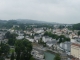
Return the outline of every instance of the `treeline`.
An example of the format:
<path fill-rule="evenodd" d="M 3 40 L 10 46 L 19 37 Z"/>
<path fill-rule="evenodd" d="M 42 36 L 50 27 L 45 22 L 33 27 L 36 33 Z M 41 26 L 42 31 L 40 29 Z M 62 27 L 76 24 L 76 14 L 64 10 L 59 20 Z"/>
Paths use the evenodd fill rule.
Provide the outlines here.
<path fill-rule="evenodd" d="M 0 46 L 0 60 L 5 60 L 4 57 L 7 57 L 10 51 L 10 48 L 8 44 L 5 44 L 1 43 Z"/>
<path fill-rule="evenodd" d="M 30 23 L 24 23 L 26 24 L 22 23 L 18 22 L 20 21 L 12 20 L 7 21 L 3 20 L 4 21 L 0 20 L 0 28 L 7 28 L 8 29 L 13 27 L 13 25 L 19 25 L 14 27 L 16 28 L 13 29 L 20 30 L 26 30 L 28 28 L 34 28 L 32 27 L 39 28 L 44 27 L 49 28 L 53 28 L 53 25 L 51 24 L 46 24 L 40 23 L 42 24 L 34 23 L 36 24 Z M 33 25 L 35 26 L 32 26 Z M 18 26 L 19 26 L 19 27 L 18 28 Z"/>
<path fill-rule="evenodd" d="M 5 21 L 0 20 L 0 28 L 11 28 L 12 26 L 17 24 L 17 21 L 13 20 Z"/>
<path fill-rule="evenodd" d="M 8 32 L 4 35 L 6 36 L 4 37 L 8 39 L 8 43 L 5 44 L 1 42 L 0 47 L 0 60 L 6 60 L 4 59 L 6 58 L 10 58 L 10 60 L 15 60 L 13 59 L 20 60 L 35 60 L 31 54 L 32 48 L 32 44 L 29 40 L 25 39 L 25 38 L 20 40 L 16 40 L 16 38 L 17 34 L 12 33 Z M 15 47 L 10 47 L 10 46 L 14 46 Z M 14 49 L 13 51 L 11 50 Z M 8 56 L 11 55 L 10 57 Z M 5 57 L 5 58 L 4 58 L 4 57 Z"/>
<path fill-rule="evenodd" d="M 74 24 L 72 29 L 75 30 L 80 30 L 80 23 L 76 24 Z"/>
<path fill-rule="evenodd" d="M 53 38 L 54 39 L 58 40 L 58 44 L 59 43 L 67 41 L 70 41 L 70 38 L 68 38 L 63 35 L 57 36 L 59 35 L 53 34 L 50 32 L 46 32 L 45 31 L 44 36 L 48 36 Z"/>
<path fill-rule="evenodd" d="M 15 60 L 13 59 L 20 60 L 35 60 L 31 54 L 32 49 L 32 45 L 31 42 L 27 41 L 29 40 L 23 39 L 22 40 L 18 40 L 16 41 L 14 46 L 16 47 L 14 49 L 16 50 L 12 52 L 10 58 L 11 56 L 10 60 Z M 1 43 L 0 46 L 0 60 L 6 60 L 4 59 L 9 57 L 8 56 L 10 53 L 10 46 L 7 44 L 5 44 Z M 17 54 L 14 54 L 15 53 Z"/>
<path fill-rule="evenodd" d="M 8 31 L 5 35 L 5 38 L 9 39 L 8 40 L 8 44 L 12 46 L 14 46 L 16 40 L 16 36 L 19 36 L 17 34 L 13 33 L 12 34 L 9 32 Z"/>
<path fill-rule="evenodd" d="M 32 45 L 31 42 L 27 41 L 29 40 L 23 39 L 21 40 L 17 40 L 15 43 L 15 48 L 16 56 L 16 60 L 34 60 L 33 56 L 31 54 L 32 49 Z"/>

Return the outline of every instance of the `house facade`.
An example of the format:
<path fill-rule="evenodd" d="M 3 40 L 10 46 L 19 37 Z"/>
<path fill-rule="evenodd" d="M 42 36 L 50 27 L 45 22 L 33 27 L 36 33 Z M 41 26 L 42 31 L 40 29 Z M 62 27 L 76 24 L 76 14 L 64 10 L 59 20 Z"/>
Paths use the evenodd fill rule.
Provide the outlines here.
<path fill-rule="evenodd" d="M 77 59 L 80 59 L 80 44 L 78 43 L 72 43 L 71 46 L 71 55 Z"/>

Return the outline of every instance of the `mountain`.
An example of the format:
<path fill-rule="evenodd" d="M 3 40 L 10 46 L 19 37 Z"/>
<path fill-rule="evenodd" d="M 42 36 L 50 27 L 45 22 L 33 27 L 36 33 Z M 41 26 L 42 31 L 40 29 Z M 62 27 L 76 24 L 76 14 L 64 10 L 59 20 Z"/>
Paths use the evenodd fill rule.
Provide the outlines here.
<path fill-rule="evenodd" d="M 0 20 L 0 24 L 3 24 L 8 22 L 5 20 Z"/>
<path fill-rule="evenodd" d="M 40 21 L 28 19 L 15 19 L 17 20 L 14 19 L 12 20 L 0 20 L 0 23 L 3 23 L 1 24 L 6 23 L 12 23 L 25 24 L 58 24 L 60 23 L 50 22 Z"/>
<path fill-rule="evenodd" d="M 28 19 L 17 19 L 16 21 L 19 23 L 24 23 L 24 24 L 28 23 L 32 24 L 39 23 L 47 23 L 49 22 L 41 21 L 34 20 Z"/>
<path fill-rule="evenodd" d="M 80 23 L 78 23 L 76 24 L 73 25 L 73 30 L 80 30 Z"/>

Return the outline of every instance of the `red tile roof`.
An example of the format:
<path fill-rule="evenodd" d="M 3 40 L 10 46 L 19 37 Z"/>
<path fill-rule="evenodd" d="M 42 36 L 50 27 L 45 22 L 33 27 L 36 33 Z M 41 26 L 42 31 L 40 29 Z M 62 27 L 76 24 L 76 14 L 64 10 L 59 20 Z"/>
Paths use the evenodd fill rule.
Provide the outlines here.
<path fill-rule="evenodd" d="M 80 44 L 74 43 L 72 43 L 72 45 L 80 47 Z"/>

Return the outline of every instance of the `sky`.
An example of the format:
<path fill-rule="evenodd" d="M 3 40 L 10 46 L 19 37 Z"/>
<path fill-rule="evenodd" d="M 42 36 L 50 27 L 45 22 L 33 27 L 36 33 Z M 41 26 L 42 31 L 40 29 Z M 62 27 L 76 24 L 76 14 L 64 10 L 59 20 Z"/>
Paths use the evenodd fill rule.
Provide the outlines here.
<path fill-rule="evenodd" d="M 17 19 L 30 19 L 42 21 L 52 22 L 63 23 L 71 23 L 69 24 L 74 23 L 80 23 L 80 0 L 0 0 L 0 19 L 4 20 Z"/>

